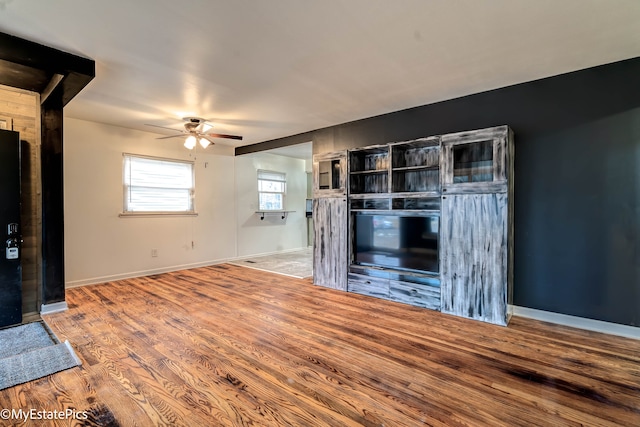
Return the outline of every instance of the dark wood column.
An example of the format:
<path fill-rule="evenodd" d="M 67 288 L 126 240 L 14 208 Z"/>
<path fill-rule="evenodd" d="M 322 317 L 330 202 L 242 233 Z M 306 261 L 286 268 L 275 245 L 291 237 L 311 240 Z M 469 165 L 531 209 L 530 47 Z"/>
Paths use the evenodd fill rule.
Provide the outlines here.
<path fill-rule="evenodd" d="M 50 304 L 65 301 L 64 244 L 63 152 L 63 109 L 95 76 L 95 61 L 81 57 L 0 32 L 0 65 L 2 69 L 0 76 L 0 84 L 39 93 L 41 97 L 41 155 L 42 197 L 42 304 Z"/>
<path fill-rule="evenodd" d="M 41 107 L 41 124 L 42 130 L 41 153 L 42 181 L 42 251 L 43 267 L 42 304 L 48 304 L 65 301 L 64 242 L 63 146 L 63 125 L 62 92 L 60 88 L 50 95 L 47 100 Z"/>

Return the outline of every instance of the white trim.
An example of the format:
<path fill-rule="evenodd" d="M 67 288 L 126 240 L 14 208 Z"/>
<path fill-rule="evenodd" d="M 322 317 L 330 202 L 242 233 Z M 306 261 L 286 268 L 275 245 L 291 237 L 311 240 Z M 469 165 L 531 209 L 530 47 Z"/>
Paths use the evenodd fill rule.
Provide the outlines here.
<path fill-rule="evenodd" d="M 131 217 L 150 217 L 171 216 L 198 216 L 198 213 L 194 211 L 192 212 L 151 212 L 134 211 L 130 212 L 122 212 L 117 215 L 122 218 Z"/>
<path fill-rule="evenodd" d="M 311 246 L 306 246 L 302 247 L 296 248 L 291 249 L 275 251 L 259 253 L 257 253 L 236 257 L 228 260 L 229 262 L 234 261 L 239 261 L 259 257 L 274 255 L 300 251 L 306 250 Z"/>
<path fill-rule="evenodd" d="M 78 357 L 68 340 L 65 340 L 64 344 L 69 352 L 71 356 L 77 364 L 77 366 L 81 366 L 82 364 L 82 362 Z"/>
<path fill-rule="evenodd" d="M 309 249 L 307 246 L 299 248 L 263 253 L 247 255 L 239 257 L 233 257 L 196 263 L 186 264 L 160 268 L 147 270 L 138 271 L 98 277 L 66 282 L 65 288 L 69 289 L 84 286 L 103 283 L 111 281 L 121 280 L 152 275 L 188 269 L 215 265 L 230 262 L 253 258 L 254 257 L 292 252 Z"/>
<path fill-rule="evenodd" d="M 51 314 L 60 312 L 68 310 L 68 306 L 66 302 L 67 301 L 60 301 L 62 302 L 58 302 L 49 304 L 42 304 L 40 314 L 43 315 Z"/>
<path fill-rule="evenodd" d="M 640 339 L 640 327 L 635 327 L 608 322 L 573 316 L 518 306 L 513 306 L 513 315 L 573 327 L 598 332 L 626 337 L 636 339 Z"/>

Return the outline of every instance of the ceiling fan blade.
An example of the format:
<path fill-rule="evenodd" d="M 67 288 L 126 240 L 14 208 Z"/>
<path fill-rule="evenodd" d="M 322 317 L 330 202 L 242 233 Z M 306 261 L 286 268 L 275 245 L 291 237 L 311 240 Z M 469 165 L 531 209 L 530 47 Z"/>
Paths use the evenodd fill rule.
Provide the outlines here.
<path fill-rule="evenodd" d="M 242 140 L 243 138 L 242 136 L 232 135 L 222 134 L 208 133 L 204 135 L 215 138 L 219 138 L 232 139 L 238 140 Z"/>
<path fill-rule="evenodd" d="M 204 120 L 201 122 L 201 126 L 202 124 L 204 129 L 204 126 L 208 126 L 210 129 L 214 127 L 214 125 L 213 123 L 206 120 Z"/>
<path fill-rule="evenodd" d="M 181 130 L 173 128 L 165 127 L 166 126 L 161 126 L 150 124 L 144 124 L 147 126 L 159 128 L 173 131 L 174 132 L 181 132 Z"/>
<path fill-rule="evenodd" d="M 203 134 L 203 135 L 200 136 L 210 142 L 211 145 L 215 145 L 215 142 L 208 136 Z"/>
<path fill-rule="evenodd" d="M 161 137 L 155 138 L 158 139 L 167 139 L 179 137 L 183 137 L 186 135 L 182 134 L 176 134 L 178 135 L 174 135 Z"/>

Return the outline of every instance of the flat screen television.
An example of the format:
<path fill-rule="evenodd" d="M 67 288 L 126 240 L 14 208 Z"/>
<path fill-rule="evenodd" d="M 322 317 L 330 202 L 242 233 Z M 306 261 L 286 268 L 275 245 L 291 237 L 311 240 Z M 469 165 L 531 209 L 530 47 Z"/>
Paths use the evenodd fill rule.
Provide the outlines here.
<path fill-rule="evenodd" d="M 439 215 L 396 215 L 359 213 L 354 215 L 354 242 L 353 247 L 354 263 L 359 265 L 384 267 L 396 269 L 438 273 L 439 269 L 438 243 L 439 239 Z"/>

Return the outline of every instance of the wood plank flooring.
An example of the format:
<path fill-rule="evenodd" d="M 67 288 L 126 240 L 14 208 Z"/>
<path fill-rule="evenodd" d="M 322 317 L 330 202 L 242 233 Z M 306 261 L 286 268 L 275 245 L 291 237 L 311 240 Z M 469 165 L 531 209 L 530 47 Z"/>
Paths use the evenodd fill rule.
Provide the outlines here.
<path fill-rule="evenodd" d="M 30 422 L 24 425 L 182 426 L 537 426 L 640 426 L 640 341 L 572 329 L 515 317 L 507 328 L 476 322 L 410 306 L 314 286 L 311 282 L 226 264 L 67 290 L 68 311 L 46 316 L 46 321 L 62 340 L 69 339 L 84 365 L 0 392 L 0 408 L 87 411 L 89 419 Z"/>

